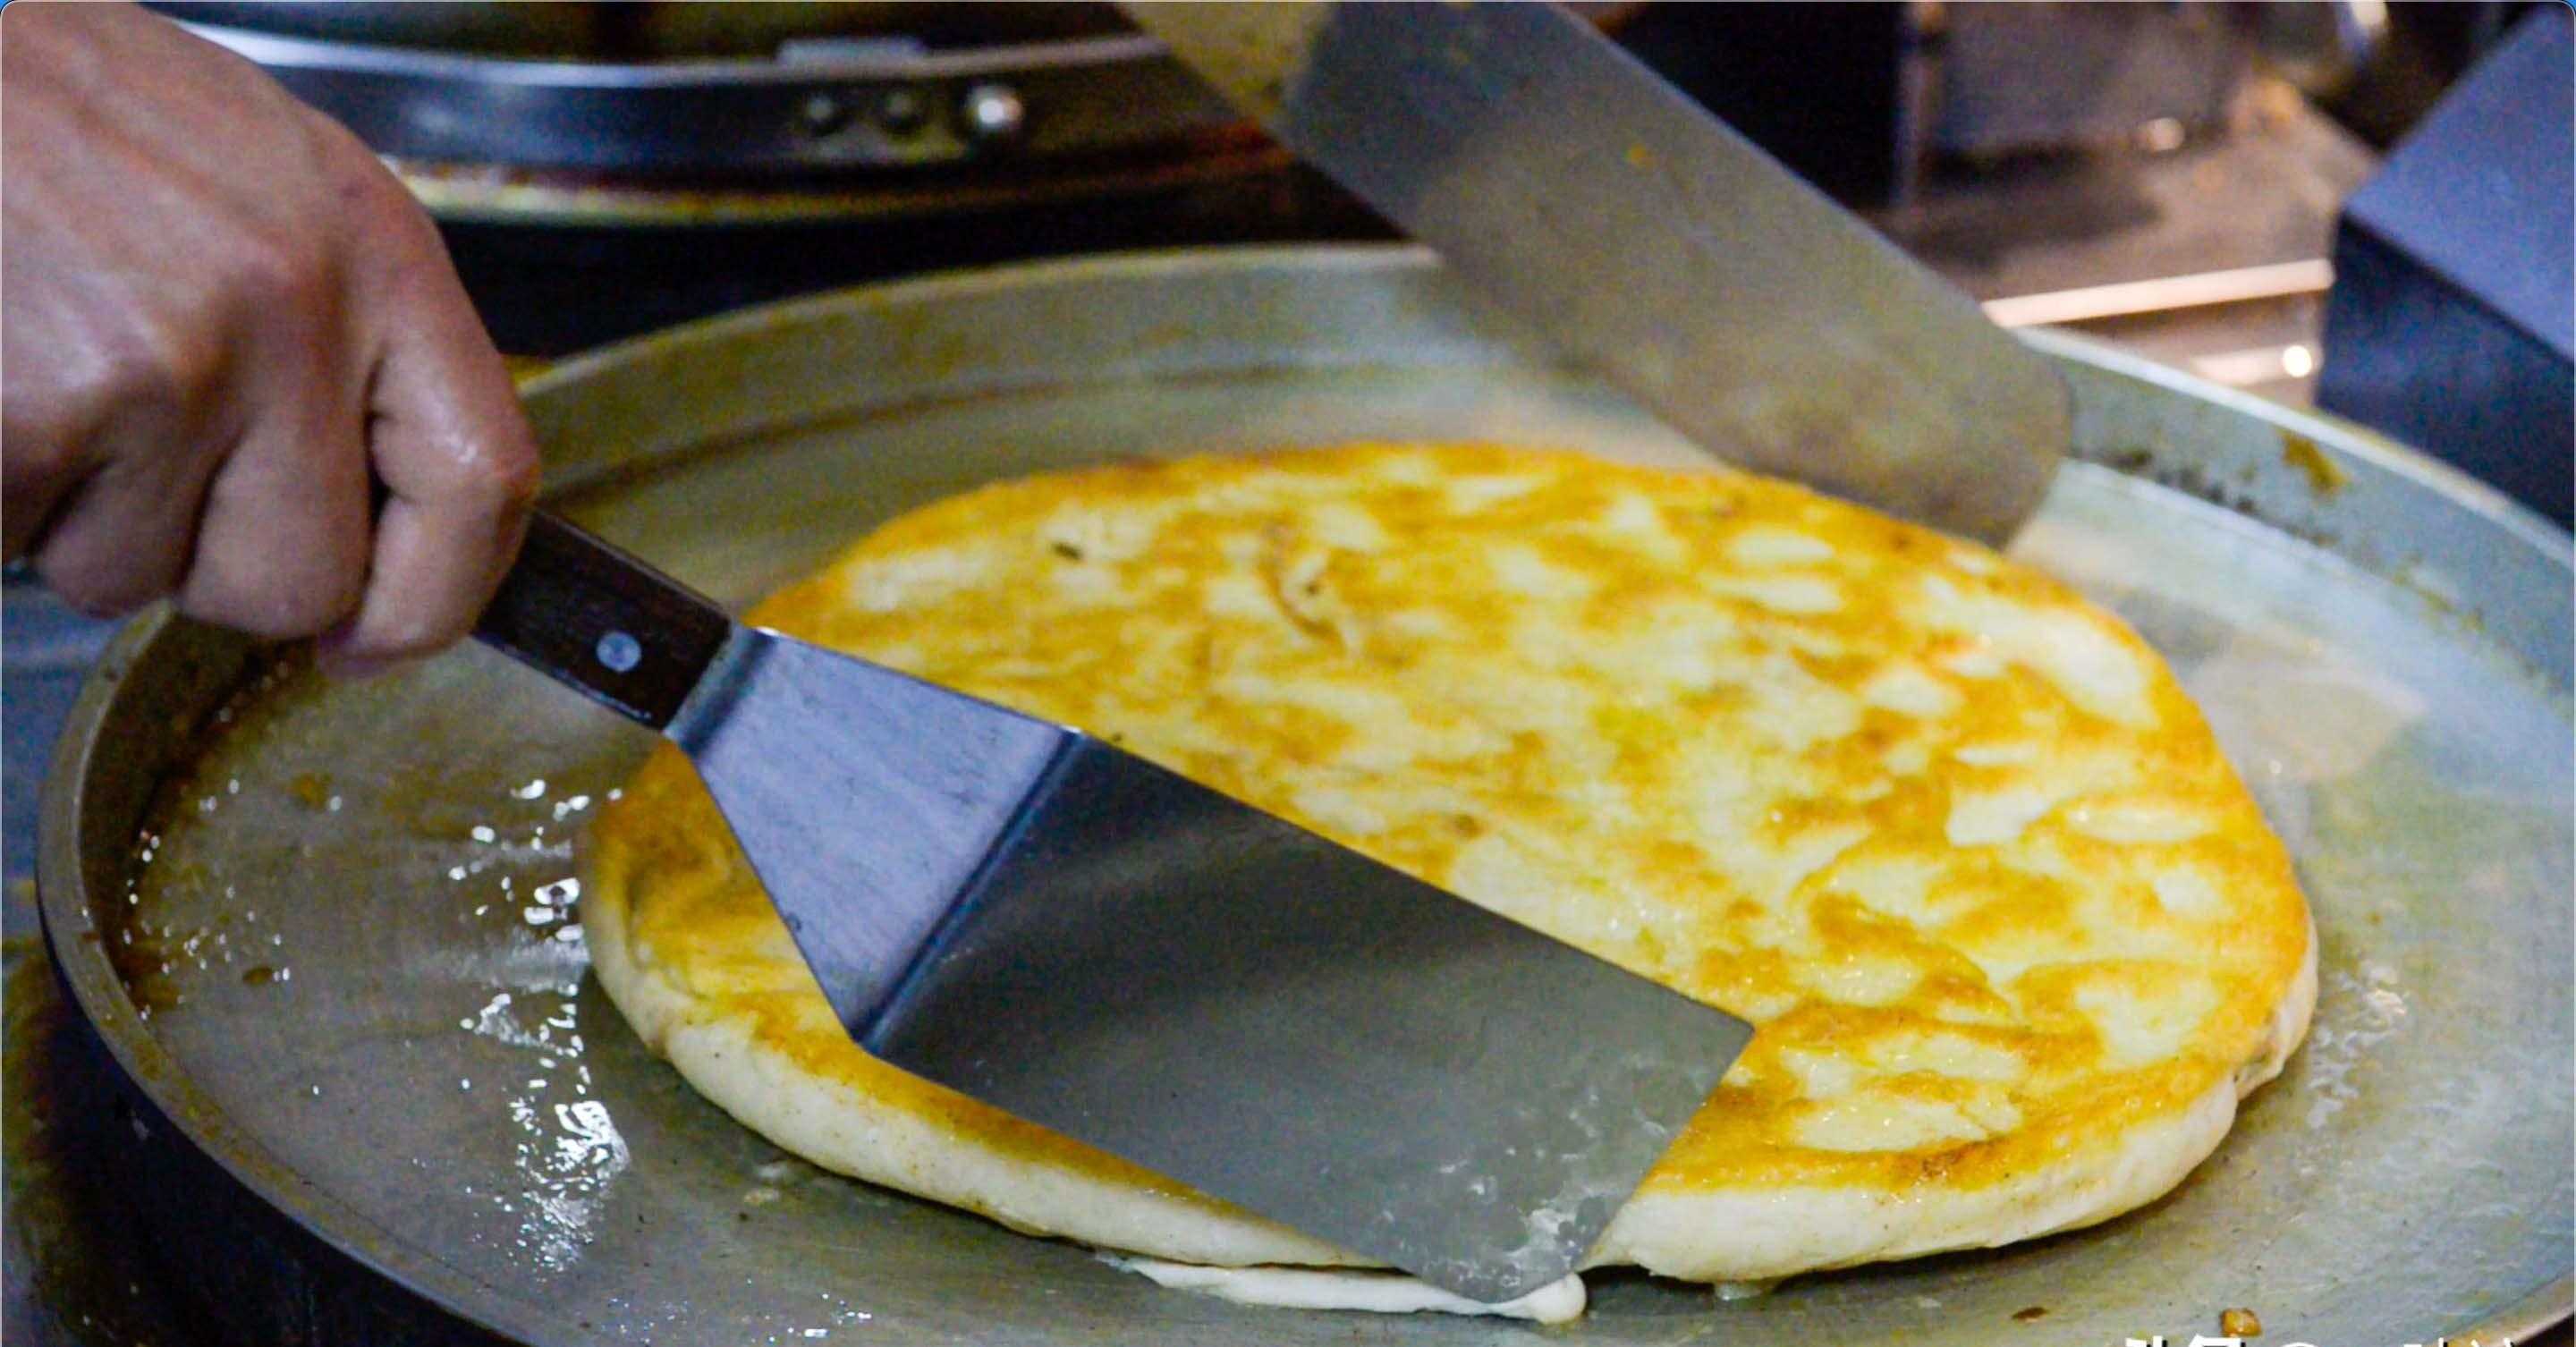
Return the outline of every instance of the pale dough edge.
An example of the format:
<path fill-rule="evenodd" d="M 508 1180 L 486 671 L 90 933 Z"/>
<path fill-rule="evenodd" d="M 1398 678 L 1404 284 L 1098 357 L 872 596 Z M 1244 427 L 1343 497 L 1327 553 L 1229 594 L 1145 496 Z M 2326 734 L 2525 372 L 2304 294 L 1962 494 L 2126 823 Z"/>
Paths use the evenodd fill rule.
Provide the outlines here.
<path fill-rule="evenodd" d="M 825 1168 L 989 1217 L 1012 1229 L 1181 1261 L 1216 1265 L 1293 1264 L 1324 1267 L 1365 1265 L 1364 1260 L 1278 1224 L 1014 1156 L 939 1129 L 923 1119 L 801 1070 L 788 1055 L 758 1043 L 746 1022 L 694 1014 L 691 999 L 658 968 L 638 965 L 627 945 L 624 910 L 613 908 L 586 923 L 594 973 L 632 1027 L 702 1095 L 773 1144 Z"/>
<path fill-rule="evenodd" d="M 1212 1267 L 1271 1265 L 1362 1268 L 1370 1264 L 1321 1241 L 1257 1217 L 1029 1161 L 935 1128 L 918 1118 L 803 1071 L 785 1054 L 759 1044 L 742 1021 L 693 1017 L 689 997 L 656 969 L 640 967 L 627 948 L 623 904 L 613 901 L 587 926 L 594 971 L 631 1026 L 706 1098 L 773 1143 L 828 1169 L 982 1214 L 1016 1230 Z M 2136 1129 L 2111 1151 L 2093 1153 L 2081 1168 L 2059 1167 L 1967 1192 L 1937 1190 L 1906 1198 L 1828 1187 L 1640 1194 L 1618 1214 L 1585 1267 L 1635 1264 L 1655 1273 L 1702 1282 L 1757 1282 L 1812 1271 L 2020 1241 L 2095 1224 L 2144 1205 L 2173 1188 L 2218 1146 L 2234 1122 L 2238 1100 L 2277 1075 L 2308 1029 L 2318 990 L 2318 941 L 2311 917 L 2302 965 L 2275 1011 L 2262 1053 L 2180 1113 Z"/>

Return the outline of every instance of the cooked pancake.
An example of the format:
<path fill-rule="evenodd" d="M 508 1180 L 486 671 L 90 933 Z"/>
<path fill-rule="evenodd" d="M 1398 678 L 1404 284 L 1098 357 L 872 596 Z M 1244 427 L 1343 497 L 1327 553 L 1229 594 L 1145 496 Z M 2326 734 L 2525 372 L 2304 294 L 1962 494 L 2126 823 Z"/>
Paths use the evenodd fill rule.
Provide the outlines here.
<path fill-rule="evenodd" d="M 1568 453 L 1450 445 L 1363 445 L 1111 467 L 999 483 L 888 523 L 821 574 L 760 604 L 750 619 L 1092 733 L 1757 1024 L 1750 1048 L 1607 1232 L 1591 1261 L 1729 1283 L 2025 1238 L 2103 1220 L 2161 1195 L 2221 1141 L 2241 1096 L 2279 1071 L 2314 1003 L 2314 936 L 2287 857 L 2169 670 L 2125 627 L 2050 579 L 1985 550 L 1781 483 L 1726 471 L 1647 471 Z M 587 925 L 602 982 L 646 1041 L 736 1118 L 814 1162 L 1040 1232 L 1188 1264 L 1354 1265 L 1355 1257 L 868 1058 L 845 1037 L 686 760 L 664 747 L 598 820 Z"/>

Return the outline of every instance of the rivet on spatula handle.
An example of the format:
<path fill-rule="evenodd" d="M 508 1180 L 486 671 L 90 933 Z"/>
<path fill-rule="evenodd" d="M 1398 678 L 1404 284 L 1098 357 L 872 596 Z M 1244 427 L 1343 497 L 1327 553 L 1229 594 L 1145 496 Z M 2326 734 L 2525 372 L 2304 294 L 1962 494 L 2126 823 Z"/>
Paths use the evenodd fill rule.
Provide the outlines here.
<path fill-rule="evenodd" d="M 476 628 L 477 637 L 644 725 L 659 730 L 667 726 L 725 642 L 733 624 L 724 612 L 701 596 L 574 525 L 542 510 L 532 517 L 523 550 Z"/>

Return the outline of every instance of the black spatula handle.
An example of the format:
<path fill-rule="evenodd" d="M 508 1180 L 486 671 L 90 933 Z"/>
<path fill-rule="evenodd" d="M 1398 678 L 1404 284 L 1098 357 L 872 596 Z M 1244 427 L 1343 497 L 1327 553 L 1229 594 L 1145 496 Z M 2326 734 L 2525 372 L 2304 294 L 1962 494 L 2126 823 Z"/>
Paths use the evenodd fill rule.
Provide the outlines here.
<path fill-rule="evenodd" d="M 474 635 L 536 669 L 651 728 L 665 729 L 726 641 L 733 625 L 725 613 L 708 600 L 578 527 L 541 510 L 532 517 L 523 549 L 477 626 Z"/>

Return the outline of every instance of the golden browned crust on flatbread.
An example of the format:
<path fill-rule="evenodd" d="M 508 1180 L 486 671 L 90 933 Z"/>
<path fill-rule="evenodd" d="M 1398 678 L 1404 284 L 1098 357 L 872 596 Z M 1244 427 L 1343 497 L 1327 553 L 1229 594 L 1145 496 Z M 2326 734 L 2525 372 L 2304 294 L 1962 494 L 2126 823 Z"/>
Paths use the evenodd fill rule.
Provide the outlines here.
<path fill-rule="evenodd" d="M 2171 673 L 2128 629 L 2056 582 L 1983 549 L 1763 478 L 1631 468 L 1568 453 L 1452 445 L 1365 446 L 1120 466 L 1001 483 L 914 511 L 752 612 L 751 620 L 1089 731 L 1757 1023 L 1753 1045 L 1621 1216 L 1597 1257 L 1699 1278 L 1738 1279 L 2015 1238 L 2105 1218 L 2163 1193 L 2219 1141 L 2239 1095 L 2278 1071 L 2314 1000 L 2313 935 L 2286 856 Z M 1331 1251 L 1081 1145 L 869 1060 L 843 1037 L 683 758 L 661 750 L 602 817 L 594 837 L 591 925 L 608 988 L 655 1043 L 717 1043 L 760 1068 L 680 1064 L 719 1103 L 824 1163 L 1056 1234 L 1198 1262 L 1329 1261 Z M 808 1114 L 896 1126 L 902 1140 L 816 1139 Z"/>

